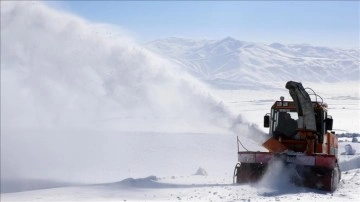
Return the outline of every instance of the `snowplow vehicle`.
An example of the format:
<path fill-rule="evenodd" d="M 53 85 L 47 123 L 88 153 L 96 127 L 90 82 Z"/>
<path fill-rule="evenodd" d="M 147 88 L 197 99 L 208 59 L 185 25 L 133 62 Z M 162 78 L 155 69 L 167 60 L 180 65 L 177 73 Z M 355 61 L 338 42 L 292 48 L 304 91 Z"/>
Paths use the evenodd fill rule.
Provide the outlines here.
<path fill-rule="evenodd" d="M 338 161 L 338 148 L 337 137 L 332 131 L 333 120 L 331 116 L 327 114 L 327 106 L 319 95 L 309 88 L 304 89 L 301 83 L 290 81 L 285 86 L 289 91 L 292 101 L 285 101 L 283 96 L 280 100 L 276 101 L 271 108 L 271 112 L 264 116 L 264 127 L 269 128 L 269 134 L 270 138 L 261 145 L 270 152 L 246 151 L 239 151 L 239 137 L 238 140 L 238 161 L 234 171 L 234 181 L 237 183 L 247 183 L 256 182 L 260 180 L 266 172 L 270 164 L 276 161 L 282 162 L 286 168 L 295 170 L 294 175 L 289 177 L 289 181 L 299 186 L 309 187 L 332 192 L 336 189 L 341 177 Z M 316 100 L 312 101 L 310 95 L 314 96 Z M 305 90 L 311 90 L 310 94 Z"/>

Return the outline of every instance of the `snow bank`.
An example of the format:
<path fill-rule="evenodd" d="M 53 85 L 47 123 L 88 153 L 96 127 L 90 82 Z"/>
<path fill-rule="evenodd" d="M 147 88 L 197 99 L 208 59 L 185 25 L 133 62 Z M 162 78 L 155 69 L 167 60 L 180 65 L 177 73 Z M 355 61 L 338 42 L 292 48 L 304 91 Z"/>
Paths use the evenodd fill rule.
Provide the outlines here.
<path fill-rule="evenodd" d="M 352 150 L 357 151 L 359 151 L 360 149 L 360 145 L 359 143 L 339 142 L 339 163 L 340 169 L 342 172 L 347 171 L 354 169 L 360 168 L 360 153 L 356 152 L 357 153 L 354 152 L 353 154 L 347 153 L 347 150 L 349 147 L 350 144 Z"/>
<path fill-rule="evenodd" d="M 130 187 L 143 188 L 158 188 L 163 186 L 156 181 L 158 180 L 156 176 L 147 176 L 149 177 L 142 178 L 138 178 L 136 179 L 132 178 L 128 178 L 116 183 L 112 184 L 114 186 L 119 187 L 119 186 L 124 188 L 125 187 L 132 188 Z"/>
<path fill-rule="evenodd" d="M 360 156 L 357 156 L 349 160 L 345 160 L 340 162 L 339 164 L 341 172 L 342 171 L 348 171 L 348 170 L 360 168 Z"/>
<path fill-rule="evenodd" d="M 195 175 L 207 176 L 208 174 L 206 170 L 204 168 L 200 167 L 198 169 L 194 174 Z"/>

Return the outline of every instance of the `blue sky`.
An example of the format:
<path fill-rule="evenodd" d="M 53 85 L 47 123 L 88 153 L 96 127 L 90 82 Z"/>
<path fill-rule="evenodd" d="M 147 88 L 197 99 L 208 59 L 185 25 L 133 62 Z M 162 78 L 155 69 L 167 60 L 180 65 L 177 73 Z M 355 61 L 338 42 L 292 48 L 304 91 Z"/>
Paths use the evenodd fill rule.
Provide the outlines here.
<path fill-rule="evenodd" d="M 138 40 L 143 43 L 160 38 L 175 36 L 198 39 L 219 39 L 230 36 L 240 40 L 264 43 L 278 42 L 287 44 L 294 43 L 306 43 L 314 45 L 345 48 L 353 48 L 360 47 L 360 1 L 251 1 L 135 1 L 49 1 L 48 4 L 57 9 L 67 11 L 93 22 L 99 22 L 112 24 L 127 30 Z"/>

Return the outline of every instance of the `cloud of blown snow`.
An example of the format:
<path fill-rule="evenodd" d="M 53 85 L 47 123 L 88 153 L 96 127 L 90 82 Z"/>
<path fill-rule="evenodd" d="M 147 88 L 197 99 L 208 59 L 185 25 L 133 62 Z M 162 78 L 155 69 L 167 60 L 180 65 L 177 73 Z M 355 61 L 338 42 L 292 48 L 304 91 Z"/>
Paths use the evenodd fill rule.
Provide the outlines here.
<path fill-rule="evenodd" d="M 85 131 L 169 131 L 173 132 L 213 130 L 217 128 L 227 129 L 231 126 L 233 117 L 224 106 L 210 95 L 204 85 L 181 70 L 174 64 L 137 45 L 135 41 L 122 32 L 121 28 L 103 24 L 95 24 L 70 14 L 56 11 L 39 2 L 1 2 L 1 149 L 1 171 L 2 177 L 24 176 L 28 178 L 33 170 L 56 170 L 60 176 L 64 168 L 68 173 L 72 169 L 78 169 L 75 164 L 72 168 L 67 167 L 54 169 L 59 164 L 51 165 L 50 160 L 62 158 L 62 150 L 69 149 L 68 154 L 77 153 L 73 156 L 67 155 L 66 163 L 71 164 L 81 159 L 90 163 L 95 157 L 81 152 L 82 142 L 87 141 L 87 145 L 95 144 L 102 141 L 101 137 L 88 137 Z M 20 170 L 25 165 L 29 165 L 26 169 Z M 43 153 L 40 160 L 39 153 Z"/>
<path fill-rule="evenodd" d="M 4 128 L 45 128 L 64 127 L 89 128 L 90 124 L 96 128 L 111 120 L 140 117 L 152 119 L 171 118 L 187 122 L 221 117 L 218 113 L 224 113 L 224 109 L 208 94 L 205 87 L 180 69 L 174 64 L 140 47 L 130 38 L 122 33 L 120 28 L 102 24 L 94 24 L 72 15 L 52 10 L 40 3 L 23 2 L 19 3 L 5 2 L 2 8 L 1 30 L 2 34 L 2 58 L 1 63 L 2 69 L 2 89 L 3 93 L 2 100 L 3 109 L 2 114 L 7 118 L 2 120 Z M 111 126 L 116 128 L 116 123 Z"/>
<path fill-rule="evenodd" d="M 265 195 L 272 195 L 284 193 L 288 193 L 293 192 L 298 193 L 302 188 L 296 186 L 291 180 L 294 176 L 297 176 L 295 167 L 289 166 L 291 165 L 285 166 L 283 162 L 279 160 L 275 160 L 270 163 L 269 164 L 265 173 L 261 180 L 255 185 L 259 188 L 258 189 L 260 194 Z"/>

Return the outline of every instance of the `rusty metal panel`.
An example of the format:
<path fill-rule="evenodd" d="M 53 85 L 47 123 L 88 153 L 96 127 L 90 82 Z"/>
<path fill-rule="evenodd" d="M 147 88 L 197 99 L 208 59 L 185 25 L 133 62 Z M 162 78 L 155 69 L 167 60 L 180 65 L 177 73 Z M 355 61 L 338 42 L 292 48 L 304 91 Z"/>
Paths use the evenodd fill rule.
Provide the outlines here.
<path fill-rule="evenodd" d="M 287 148 L 287 147 L 274 138 L 271 138 L 269 139 L 265 142 L 263 144 L 264 148 L 268 149 L 271 152 L 282 152 L 286 150 Z"/>
<path fill-rule="evenodd" d="M 336 160 L 335 156 L 316 156 L 315 161 L 315 166 L 327 167 L 328 168 L 335 168 L 336 164 Z"/>

